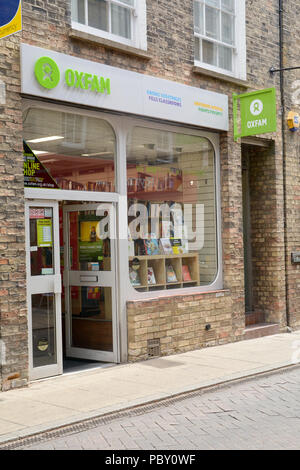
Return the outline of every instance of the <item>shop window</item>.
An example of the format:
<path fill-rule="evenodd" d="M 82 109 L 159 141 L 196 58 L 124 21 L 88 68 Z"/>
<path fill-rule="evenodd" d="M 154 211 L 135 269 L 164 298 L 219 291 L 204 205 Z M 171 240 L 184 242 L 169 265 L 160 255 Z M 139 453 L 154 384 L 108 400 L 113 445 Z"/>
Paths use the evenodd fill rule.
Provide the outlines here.
<path fill-rule="evenodd" d="M 194 23 L 195 45 L 195 64 L 208 69 L 237 77 L 242 79 L 246 79 L 246 62 L 245 39 L 245 4 L 244 0 L 194 0 Z"/>
<path fill-rule="evenodd" d="M 25 187 L 55 188 L 57 189 L 95 191 L 102 192 L 115 192 L 115 167 L 116 141 L 114 131 L 106 121 L 99 119 L 75 114 L 43 109 L 32 108 L 27 111 L 24 121 L 24 143 L 26 147 L 24 161 L 24 181 Z"/>
<path fill-rule="evenodd" d="M 116 41 L 121 43 L 135 46 L 142 49 L 146 49 L 146 0 L 72 0 L 72 27 L 75 29 Z"/>
<path fill-rule="evenodd" d="M 184 288 L 209 285 L 216 279 L 218 268 L 216 206 L 216 177 L 214 149 L 210 141 L 203 137 L 146 128 L 136 127 L 129 136 L 127 146 L 128 234 L 129 270 L 131 284 L 138 292 Z"/>

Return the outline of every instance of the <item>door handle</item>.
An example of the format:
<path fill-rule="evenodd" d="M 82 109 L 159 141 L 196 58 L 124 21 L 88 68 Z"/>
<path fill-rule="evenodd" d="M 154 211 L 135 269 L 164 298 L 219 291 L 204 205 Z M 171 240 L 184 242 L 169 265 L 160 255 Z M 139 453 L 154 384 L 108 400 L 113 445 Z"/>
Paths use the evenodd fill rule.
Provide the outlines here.
<path fill-rule="evenodd" d="M 98 282 L 98 276 L 93 275 L 95 276 L 90 275 L 92 276 L 86 275 L 81 275 L 80 278 L 80 282 Z"/>

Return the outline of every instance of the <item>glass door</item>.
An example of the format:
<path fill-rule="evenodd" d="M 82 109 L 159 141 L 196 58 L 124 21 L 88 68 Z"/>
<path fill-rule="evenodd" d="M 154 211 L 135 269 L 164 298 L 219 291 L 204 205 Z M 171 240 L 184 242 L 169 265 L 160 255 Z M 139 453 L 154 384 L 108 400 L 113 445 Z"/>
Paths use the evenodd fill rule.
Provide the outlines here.
<path fill-rule="evenodd" d="M 31 380 L 62 374 L 62 343 L 61 320 L 61 283 L 59 249 L 59 233 L 58 202 L 33 201 L 25 203 L 26 234 L 27 282 L 27 295 L 29 334 L 29 371 Z"/>
<path fill-rule="evenodd" d="M 115 246 L 115 206 L 111 203 L 71 205 L 63 207 L 64 217 L 63 221 L 64 231 L 64 286 L 66 321 L 66 356 L 98 361 L 117 362 L 116 291 Z"/>

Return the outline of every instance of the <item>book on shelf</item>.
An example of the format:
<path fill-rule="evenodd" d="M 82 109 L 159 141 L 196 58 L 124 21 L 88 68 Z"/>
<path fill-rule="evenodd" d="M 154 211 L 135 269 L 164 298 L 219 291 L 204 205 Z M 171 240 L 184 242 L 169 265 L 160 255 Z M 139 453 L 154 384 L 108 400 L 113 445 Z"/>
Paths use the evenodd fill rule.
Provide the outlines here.
<path fill-rule="evenodd" d="M 171 238 L 170 241 L 173 250 L 173 254 L 182 254 L 184 253 L 182 245 L 182 241 L 181 239 L 177 239 Z"/>
<path fill-rule="evenodd" d="M 183 210 L 181 204 L 177 203 L 175 203 L 171 208 L 172 217 L 174 224 L 175 227 L 179 227 L 181 230 L 184 224 Z"/>
<path fill-rule="evenodd" d="M 192 280 L 189 268 L 187 265 L 182 265 L 182 280 L 186 282 L 188 281 L 192 281 Z"/>
<path fill-rule="evenodd" d="M 147 253 L 145 251 L 144 240 L 142 239 L 137 239 L 139 240 L 135 240 L 137 255 L 139 256 L 143 256 Z"/>
<path fill-rule="evenodd" d="M 173 254 L 173 249 L 169 238 L 161 238 L 160 241 L 160 243 L 162 251 L 163 254 L 167 254 L 168 255 Z"/>
<path fill-rule="evenodd" d="M 155 180 L 153 176 L 145 176 L 144 191 L 147 192 L 151 192 L 155 190 L 154 188 L 155 186 Z"/>
<path fill-rule="evenodd" d="M 156 284 L 156 280 L 153 268 L 152 267 L 148 267 L 147 271 L 147 275 L 148 283 L 149 285 L 153 285 Z"/>
<path fill-rule="evenodd" d="M 171 264 L 167 264 L 169 265 L 166 265 L 166 279 L 168 283 L 178 282 L 177 281 L 177 279 L 175 271 L 172 265 Z"/>
<path fill-rule="evenodd" d="M 129 257 L 133 257 L 135 254 L 135 248 L 134 239 L 133 241 L 132 237 L 129 227 L 128 229 L 128 253 Z"/>
<path fill-rule="evenodd" d="M 101 295 L 100 288 L 98 287 L 89 287 L 87 290 L 87 299 L 90 300 L 99 300 Z"/>
<path fill-rule="evenodd" d="M 131 266 L 129 269 L 129 273 L 130 281 L 133 286 L 140 286 L 141 284 L 141 282 L 138 270 L 134 270 Z"/>
<path fill-rule="evenodd" d="M 151 218 L 159 218 L 160 214 L 160 204 L 155 203 L 151 203 L 149 207 L 148 214 Z"/>
<path fill-rule="evenodd" d="M 158 239 L 150 238 L 152 239 L 145 239 L 144 242 L 145 254 L 148 255 L 159 255 L 160 253 L 160 251 Z"/>
<path fill-rule="evenodd" d="M 188 245 L 188 241 L 187 239 L 183 239 L 182 242 L 182 249 L 184 254 L 189 253 Z"/>
<path fill-rule="evenodd" d="M 128 253 L 129 257 L 131 257 L 135 256 L 135 248 L 134 241 L 129 239 L 128 242 Z"/>
<path fill-rule="evenodd" d="M 100 270 L 99 265 L 99 263 L 97 262 L 88 262 L 88 271 L 98 271 Z"/>
<path fill-rule="evenodd" d="M 164 221 L 164 220 L 161 222 L 162 238 L 169 238 L 173 236 L 174 236 L 174 232 L 173 223 L 170 221 Z"/>

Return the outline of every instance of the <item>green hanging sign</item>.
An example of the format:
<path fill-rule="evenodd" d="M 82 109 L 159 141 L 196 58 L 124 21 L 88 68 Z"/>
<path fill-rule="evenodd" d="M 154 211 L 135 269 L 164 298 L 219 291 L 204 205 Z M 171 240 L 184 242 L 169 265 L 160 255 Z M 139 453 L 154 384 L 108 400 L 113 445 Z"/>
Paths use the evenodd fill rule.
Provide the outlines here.
<path fill-rule="evenodd" d="M 277 131 L 277 126 L 276 93 L 275 87 L 263 90 L 247 93 L 241 95 L 233 94 L 233 106 L 234 128 L 234 140 L 236 141 L 238 138 L 247 136 L 258 135 Z M 240 130 L 238 123 L 238 101 L 240 104 Z"/>

